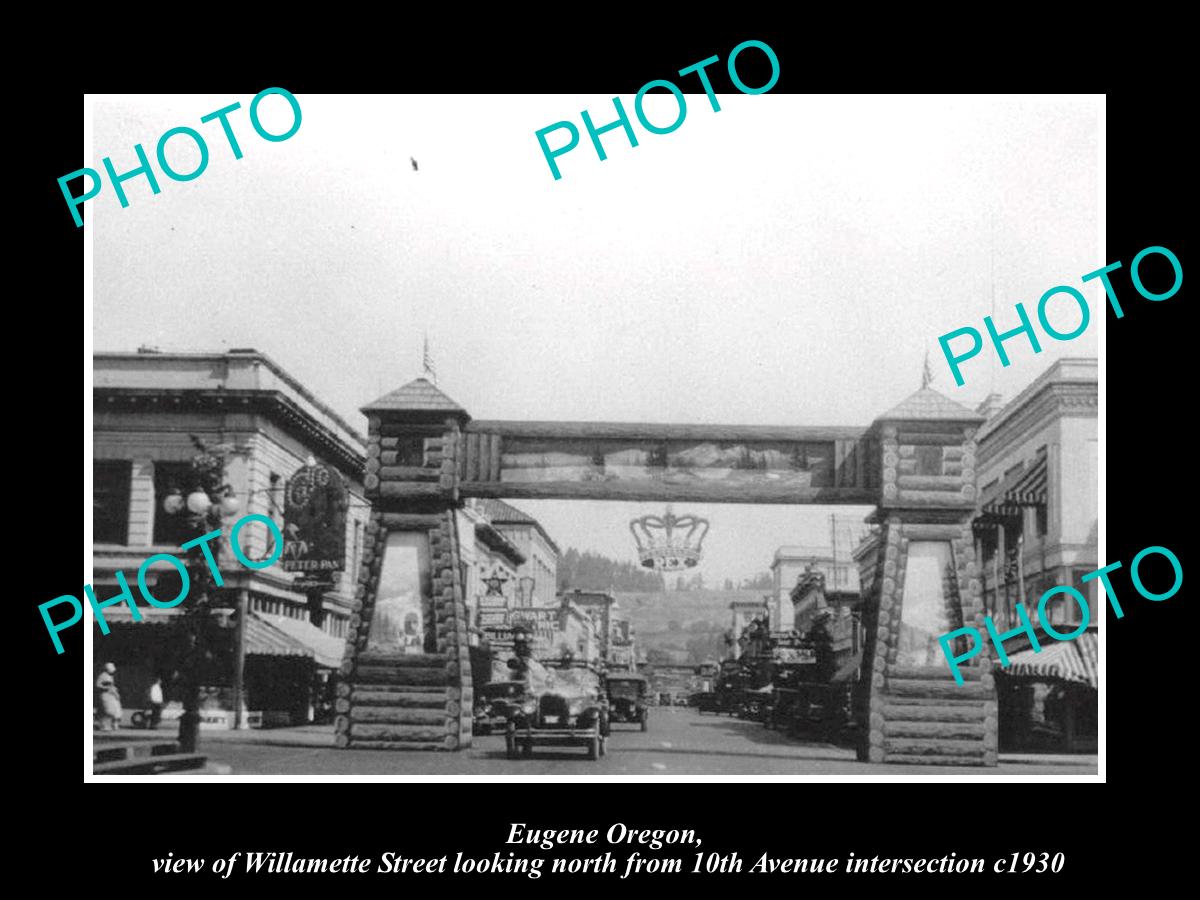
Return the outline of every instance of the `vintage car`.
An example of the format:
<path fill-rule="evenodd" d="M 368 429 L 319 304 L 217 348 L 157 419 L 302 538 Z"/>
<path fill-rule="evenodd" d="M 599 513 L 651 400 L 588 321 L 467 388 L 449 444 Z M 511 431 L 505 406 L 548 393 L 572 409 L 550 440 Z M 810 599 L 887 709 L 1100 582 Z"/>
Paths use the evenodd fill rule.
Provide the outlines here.
<path fill-rule="evenodd" d="M 739 718 L 762 722 L 770 713 L 773 694 L 773 686 L 769 684 L 761 688 L 743 690 L 741 694 L 741 700 L 736 714 Z"/>
<path fill-rule="evenodd" d="M 707 691 L 692 693 L 689 698 L 690 705 L 695 706 L 700 714 L 706 712 L 719 713 L 720 711 L 718 696 L 715 692 Z"/>
<path fill-rule="evenodd" d="M 581 665 L 545 666 L 531 662 L 528 667 L 526 695 L 506 729 L 506 748 L 509 758 L 532 755 L 535 746 L 582 746 L 587 749 L 587 759 L 595 760 L 605 754 L 609 727 L 607 702 L 600 674 L 589 666 Z"/>
<path fill-rule="evenodd" d="M 524 697 L 525 685 L 522 681 L 498 681 L 484 684 L 476 691 L 473 721 L 473 733 L 479 735 L 491 734 L 494 730 L 505 731 L 508 723 L 520 708 Z"/>
<path fill-rule="evenodd" d="M 648 731 L 648 706 L 647 702 L 648 686 L 647 679 L 641 675 L 621 672 L 608 674 L 606 681 L 609 716 L 610 722 L 625 722 L 639 724 L 642 732 Z"/>

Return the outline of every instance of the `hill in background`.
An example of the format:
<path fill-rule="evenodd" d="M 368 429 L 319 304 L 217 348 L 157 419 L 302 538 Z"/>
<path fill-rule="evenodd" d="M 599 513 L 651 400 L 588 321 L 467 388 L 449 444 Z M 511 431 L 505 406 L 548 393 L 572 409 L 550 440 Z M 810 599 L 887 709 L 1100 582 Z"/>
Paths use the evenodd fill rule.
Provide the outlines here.
<path fill-rule="evenodd" d="M 684 591 L 632 592 L 615 592 L 620 613 L 629 619 L 636 630 L 638 647 L 645 652 L 649 662 L 692 664 L 723 658 L 726 654 L 725 634 L 730 629 L 732 618 L 729 606 L 733 601 L 761 601 L 765 592 L 760 589 L 736 590 L 693 589 Z"/>

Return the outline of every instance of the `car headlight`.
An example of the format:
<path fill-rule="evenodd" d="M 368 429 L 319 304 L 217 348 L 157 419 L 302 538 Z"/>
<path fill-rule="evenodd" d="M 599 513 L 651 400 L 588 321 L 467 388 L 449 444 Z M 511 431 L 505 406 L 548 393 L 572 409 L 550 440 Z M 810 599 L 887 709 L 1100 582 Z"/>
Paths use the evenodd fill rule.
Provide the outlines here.
<path fill-rule="evenodd" d="M 585 701 L 578 699 L 574 699 L 569 702 L 568 707 L 568 713 L 572 716 L 579 716 L 585 711 L 586 707 Z"/>
<path fill-rule="evenodd" d="M 536 706 L 533 701 L 528 701 L 521 706 L 521 712 L 527 715 L 531 715 L 535 712 Z"/>

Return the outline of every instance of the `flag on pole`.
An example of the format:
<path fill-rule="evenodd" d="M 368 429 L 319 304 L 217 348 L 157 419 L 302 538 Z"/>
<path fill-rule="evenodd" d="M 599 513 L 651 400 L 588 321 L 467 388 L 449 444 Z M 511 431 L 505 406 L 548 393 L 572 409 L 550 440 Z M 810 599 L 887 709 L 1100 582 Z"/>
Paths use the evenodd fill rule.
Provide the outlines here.
<path fill-rule="evenodd" d="M 436 372 L 429 347 L 428 335 L 426 333 L 424 338 L 423 365 L 424 372 L 430 376 L 436 385 L 437 379 Z"/>
<path fill-rule="evenodd" d="M 922 389 L 928 388 L 932 380 L 932 374 L 929 363 L 928 354 L 927 349 L 925 353 L 921 386 Z"/>

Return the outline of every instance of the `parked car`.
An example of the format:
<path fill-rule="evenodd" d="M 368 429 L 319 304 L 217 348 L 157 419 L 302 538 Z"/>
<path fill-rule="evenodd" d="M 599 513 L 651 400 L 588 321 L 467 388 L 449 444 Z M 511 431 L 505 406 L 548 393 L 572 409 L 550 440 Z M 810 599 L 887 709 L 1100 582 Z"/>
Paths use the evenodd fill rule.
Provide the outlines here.
<path fill-rule="evenodd" d="M 473 722 L 473 733 L 480 735 L 490 734 L 494 730 L 505 730 L 509 722 L 519 710 L 524 699 L 525 685 L 520 681 L 500 681 L 485 684 L 476 692 Z"/>
<path fill-rule="evenodd" d="M 532 755 L 535 745 L 566 746 L 581 746 L 586 747 L 588 759 L 595 760 L 605 754 L 609 727 L 607 701 L 600 674 L 588 666 L 572 665 L 545 667 L 535 663 L 530 666 L 527 691 L 519 708 L 506 727 L 506 748 L 509 758 Z"/>
<path fill-rule="evenodd" d="M 737 714 L 739 718 L 762 722 L 771 709 L 773 690 L 771 684 L 761 688 L 744 690 L 741 695 L 741 699 Z"/>
<path fill-rule="evenodd" d="M 648 731 L 648 711 L 647 696 L 649 688 L 647 679 L 643 676 L 633 673 L 609 673 L 606 679 L 609 718 L 611 722 L 626 722 L 639 724 L 642 732 Z"/>

